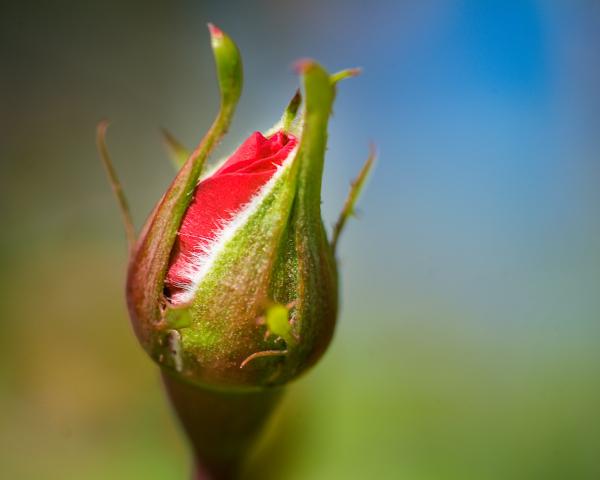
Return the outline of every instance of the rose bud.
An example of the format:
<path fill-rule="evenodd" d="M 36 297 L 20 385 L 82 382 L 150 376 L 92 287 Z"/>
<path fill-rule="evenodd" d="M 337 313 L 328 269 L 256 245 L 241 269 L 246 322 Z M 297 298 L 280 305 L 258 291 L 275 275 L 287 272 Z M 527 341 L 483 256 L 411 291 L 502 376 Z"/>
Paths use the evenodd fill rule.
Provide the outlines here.
<path fill-rule="evenodd" d="M 233 41 L 216 27 L 209 25 L 222 105 L 212 127 L 191 154 L 166 131 L 164 135 L 178 169 L 177 175 L 150 215 L 137 240 L 127 202 L 105 146 L 106 122 L 98 127 L 98 147 L 124 218 L 130 250 L 126 294 L 132 325 L 144 349 L 160 365 L 166 391 L 193 448 L 196 466 L 195 478 L 235 478 L 246 455 L 281 394 L 282 389 L 268 388 L 288 383 L 316 362 L 325 351 L 333 334 L 337 314 L 338 292 L 335 250 L 338 238 L 352 212 L 375 156 L 371 154 L 353 185 L 329 241 L 321 219 L 321 186 L 328 122 L 338 81 L 358 73 L 354 68 L 331 75 L 311 59 L 297 63 L 304 91 L 304 103 L 299 92 L 292 99 L 279 122 L 270 131 L 252 133 L 231 156 L 207 173 L 204 163 L 230 125 L 242 89 L 242 66 L 239 52 Z"/>
<path fill-rule="evenodd" d="M 330 243 L 321 218 L 321 185 L 328 124 L 338 80 L 355 74 L 356 70 L 347 70 L 332 76 L 314 61 L 307 60 L 297 63 L 304 90 L 303 106 L 299 92 L 295 95 L 278 124 L 268 132 L 251 134 L 236 151 L 211 173 L 205 172 L 205 161 L 229 127 L 242 88 L 242 68 L 239 52 L 233 41 L 216 27 L 209 26 L 221 94 L 221 108 L 210 130 L 191 155 L 167 133 L 167 140 L 177 159 L 186 159 L 167 191 L 152 212 L 137 240 L 132 244 L 127 280 L 127 300 L 133 327 L 143 347 L 160 366 L 188 383 L 222 389 L 249 390 L 287 383 L 316 362 L 325 351 L 333 335 L 338 307 L 338 287 L 334 247 L 345 221 L 351 213 L 359 191 L 373 160 L 371 156 L 353 188 Z M 105 151 L 103 126 L 100 132 L 100 149 L 124 211 L 127 225 L 131 224 L 125 201 Z"/>

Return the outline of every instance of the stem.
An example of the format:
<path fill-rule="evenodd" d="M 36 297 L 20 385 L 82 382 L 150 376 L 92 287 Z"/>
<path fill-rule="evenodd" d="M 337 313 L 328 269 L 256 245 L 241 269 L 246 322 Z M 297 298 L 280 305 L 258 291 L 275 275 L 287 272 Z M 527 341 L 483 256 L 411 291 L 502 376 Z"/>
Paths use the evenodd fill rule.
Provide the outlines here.
<path fill-rule="evenodd" d="M 271 389 L 249 392 L 227 392 L 210 390 L 184 382 L 164 370 L 162 376 L 168 397 L 191 444 L 195 461 L 194 480 L 232 480 L 238 478 L 243 463 L 263 427 L 283 393 L 283 389 Z"/>

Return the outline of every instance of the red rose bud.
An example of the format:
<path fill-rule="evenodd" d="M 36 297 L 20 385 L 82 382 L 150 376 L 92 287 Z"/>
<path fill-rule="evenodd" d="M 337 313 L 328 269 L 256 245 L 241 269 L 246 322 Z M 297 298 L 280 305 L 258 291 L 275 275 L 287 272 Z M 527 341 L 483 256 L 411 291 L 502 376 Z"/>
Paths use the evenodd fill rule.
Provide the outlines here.
<path fill-rule="evenodd" d="M 238 49 L 228 36 L 214 26 L 210 27 L 221 95 L 221 108 L 210 130 L 191 155 L 167 133 L 166 138 L 177 164 L 182 165 L 174 180 L 150 216 L 132 249 L 127 280 L 127 299 L 133 326 L 142 345 L 164 369 L 192 384 L 244 390 L 283 384 L 293 379 L 317 361 L 330 343 L 336 321 L 338 288 L 334 246 L 345 221 L 352 212 L 360 188 L 372 163 L 371 157 L 355 183 L 330 242 L 321 221 L 321 184 L 328 123 L 337 81 L 356 74 L 357 70 L 347 70 L 331 76 L 314 61 L 304 60 L 298 64 L 304 91 L 303 109 L 299 92 L 295 95 L 278 124 L 267 133 L 254 132 L 214 173 L 203 172 L 205 161 L 228 128 L 240 95 L 242 83 L 241 61 Z M 129 216 L 124 198 L 106 154 L 102 129 L 98 131 L 101 152 L 129 225 Z"/>

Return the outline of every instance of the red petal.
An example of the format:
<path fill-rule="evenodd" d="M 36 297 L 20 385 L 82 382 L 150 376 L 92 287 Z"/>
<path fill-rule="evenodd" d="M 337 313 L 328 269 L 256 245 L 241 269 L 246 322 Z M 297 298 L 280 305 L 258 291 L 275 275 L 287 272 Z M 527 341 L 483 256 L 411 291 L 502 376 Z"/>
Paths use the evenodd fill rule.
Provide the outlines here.
<path fill-rule="evenodd" d="M 183 218 L 171 258 L 171 262 L 166 279 L 166 285 L 171 294 L 191 282 L 185 275 L 187 267 L 195 255 L 202 255 L 224 224 L 232 220 L 235 215 L 270 179 L 297 144 L 297 138 L 280 132 L 266 138 L 259 132 L 255 132 L 237 150 L 213 175 L 205 179 L 197 186 L 192 200 Z"/>

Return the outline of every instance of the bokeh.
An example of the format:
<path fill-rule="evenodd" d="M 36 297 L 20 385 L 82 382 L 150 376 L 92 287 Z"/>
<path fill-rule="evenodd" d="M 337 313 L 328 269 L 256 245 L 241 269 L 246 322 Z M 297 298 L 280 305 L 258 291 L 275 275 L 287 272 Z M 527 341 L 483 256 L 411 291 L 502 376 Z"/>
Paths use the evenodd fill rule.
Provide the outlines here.
<path fill-rule="evenodd" d="M 273 479 L 402 479 L 413 480 L 600 479 L 600 169 L 599 165 L 600 75 L 600 3 L 594 0 L 264 1 L 24 1 L 0 5 L 0 201 L 2 228 L 0 243 L 2 318 L 0 325 L 0 477 L 14 479 L 185 479 L 190 465 L 186 446 L 164 400 L 156 368 L 142 352 L 130 330 L 123 297 L 126 250 L 119 215 L 94 147 L 95 124 L 104 117 L 110 119 L 109 145 L 139 226 L 173 176 L 157 129 L 167 127 L 192 147 L 206 130 L 217 107 L 217 91 L 205 22 L 214 21 L 237 41 L 245 58 L 246 82 L 234 128 L 219 152 L 227 154 L 251 131 L 270 127 L 298 83 L 290 65 L 298 58 L 315 57 L 331 70 L 361 65 L 364 75 L 341 84 L 332 122 L 324 188 L 324 212 L 327 225 L 333 224 L 351 179 L 367 155 L 369 142 L 374 141 L 381 156 L 341 244 L 342 308 L 336 339 L 322 363 L 291 387 L 248 468 L 247 477 Z"/>

